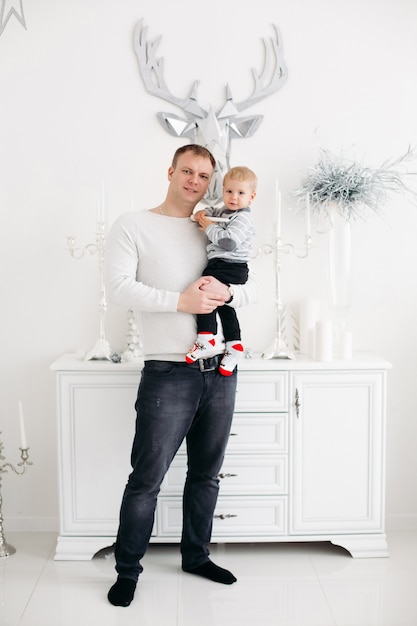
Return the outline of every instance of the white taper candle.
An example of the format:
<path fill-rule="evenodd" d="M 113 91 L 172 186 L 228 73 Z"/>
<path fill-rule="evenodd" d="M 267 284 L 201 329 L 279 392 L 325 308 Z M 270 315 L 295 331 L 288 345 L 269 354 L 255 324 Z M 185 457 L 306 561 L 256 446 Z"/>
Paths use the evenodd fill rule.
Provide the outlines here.
<path fill-rule="evenodd" d="M 100 192 L 98 200 L 97 213 L 97 219 L 99 223 L 104 223 L 105 221 L 105 211 L 106 213 L 105 204 L 105 195 L 104 180 L 105 179 L 101 178 L 100 185 Z"/>
<path fill-rule="evenodd" d="M 276 181 L 276 185 L 275 183 L 276 191 L 275 195 L 276 211 L 276 232 L 277 238 L 278 240 L 281 236 L 281 193 L 279 189 L 279 182 L 277 178 Z"/>
<path fill-rule="evenodd" d="M 19 399 L 19 421 L 20 425 L 21 443 L 21 447 L 22 449 L 26 449 L 28 448 L 26 438 L 26 434 L 24 421 L 23 414 L 22 402 Z"/>

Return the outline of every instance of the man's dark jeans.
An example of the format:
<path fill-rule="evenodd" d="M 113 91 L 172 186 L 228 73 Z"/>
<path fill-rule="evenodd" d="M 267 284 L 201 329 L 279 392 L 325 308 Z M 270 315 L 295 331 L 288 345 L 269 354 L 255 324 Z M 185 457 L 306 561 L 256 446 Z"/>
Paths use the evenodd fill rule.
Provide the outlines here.
<path fill-rule="evenodd" d="M 122 500 L 119 529 L 116 544 L 116 570 L 119 576 L 136 580 L 143 569 L 140 562 L 147 548 L 153 526 L 156 503 L 161 483 L 178 449 L 185 438 L 187 445 L 188 468 L 183 497 L 183 529 L 181 543 L 182 564 L 187 568 L 197 567 L 208 560 L 213 518 L 219 487 L 218 474 L 221 468 L 229 436 L 235 402 L 237 375 L 236 371 L 229 378 L 218 373 L 219 356 L 189 364 L 164 361 L 146 361 L 139 386 L 136 407 L 137 412 L 136 431 L 132 449 L 131 463 L 133 470 L 129 477 Z"/>

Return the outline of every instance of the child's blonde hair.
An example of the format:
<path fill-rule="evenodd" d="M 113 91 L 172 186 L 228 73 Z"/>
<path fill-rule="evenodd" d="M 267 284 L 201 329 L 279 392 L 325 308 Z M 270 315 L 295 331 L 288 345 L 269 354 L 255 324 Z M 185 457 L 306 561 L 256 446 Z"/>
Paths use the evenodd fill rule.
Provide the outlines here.
<path fill-rule="evenodd" d="M 252 183 L 253 191 L 256 191 L 257 185 L 257 177 L 252 170 L 245 166 L 237 166 L 230 169 L 225 175 L 223 181 L 223 187 L 226 183 L 228 179 L 233 180 L 248 181 Z"/>

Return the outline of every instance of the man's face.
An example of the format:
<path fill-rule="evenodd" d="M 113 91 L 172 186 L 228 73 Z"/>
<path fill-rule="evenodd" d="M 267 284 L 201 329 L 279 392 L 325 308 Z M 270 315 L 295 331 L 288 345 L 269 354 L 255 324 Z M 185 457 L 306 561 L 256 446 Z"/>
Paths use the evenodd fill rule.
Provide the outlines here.
<path fill-rule="evenodd" d="M 213 172 L 213 168 L 209 159 L 204 157 L 194 155 L 190 150 L 179 156 L 175 169 L 171 166 L 168 171 L 168 179 L 170 182 L 170 191 L 178 202 L 189 204 L 193 207 L 201 200 L 207 191 Z"/>

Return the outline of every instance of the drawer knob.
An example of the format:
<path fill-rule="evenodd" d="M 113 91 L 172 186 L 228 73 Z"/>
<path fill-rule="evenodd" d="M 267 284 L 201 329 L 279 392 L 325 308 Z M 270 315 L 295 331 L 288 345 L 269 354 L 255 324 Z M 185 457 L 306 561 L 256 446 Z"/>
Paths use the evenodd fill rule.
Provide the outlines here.
<path fill-rule="evenodd" d="M 229 473 L 220 473 L 219 475 L 218 473 L 218 478 L 222 479 L 230 477 L 234 477 L 238 476 L 237 474 Z"/>
<path fill-rule="evenodd" d="M 223 520 L 236 517 L 238 516 L 235 514 L 220 514 L 218 515 L 214 515 L 214 519 L 219 519 Z"/>

